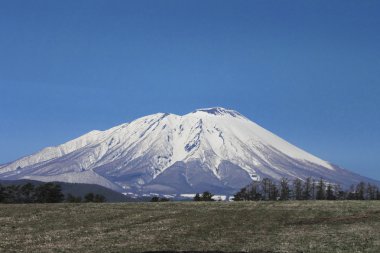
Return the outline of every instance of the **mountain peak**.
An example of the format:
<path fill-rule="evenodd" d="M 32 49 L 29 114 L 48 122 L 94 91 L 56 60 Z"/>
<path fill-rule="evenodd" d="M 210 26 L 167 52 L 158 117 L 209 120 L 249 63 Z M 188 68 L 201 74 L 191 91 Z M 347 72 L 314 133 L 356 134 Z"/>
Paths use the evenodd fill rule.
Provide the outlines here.
<path fill-rule="evenodd" d="M 208 108 L 204 108 L 198 109 L 192 113 L 202 112 L 214 115 L 229 115 L 234 117 L 241 116 L 243 116 L 238 112 L 233 110 L 222 108 L 224 107 L 212 107 Z"/>

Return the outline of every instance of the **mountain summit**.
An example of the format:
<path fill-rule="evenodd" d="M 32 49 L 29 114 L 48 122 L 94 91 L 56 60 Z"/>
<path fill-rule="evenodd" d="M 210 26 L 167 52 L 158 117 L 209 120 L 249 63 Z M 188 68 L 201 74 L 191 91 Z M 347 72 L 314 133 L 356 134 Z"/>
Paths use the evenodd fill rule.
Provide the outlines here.
<path fill-rule="evenodd" d="M 317 178 L 322 177 L 330 182 L 347 185 L 368 179 L 340 168 L 300 149 L 261 127 L 234 110 L 216 107 L 200 109 L 182 116 L 164 113 L 158 113 L 140 118 L 130 123 L 123 124 L 104 131 L 93 131 L 59 146 L 46 148 L 36 153 L 0 167 L 0 179 L 31 179 L 43 181 L 56 181 L 97 184 L 122 192 L 129 192 L 139 194 L 157 193 L 162 194 L 179 194 L 200 192 L 208 190 L 214 193 L 229 194 L 252 182 L 267 177 L 279 181 L 283 176 L 289 179 L 310 177 Z"/>

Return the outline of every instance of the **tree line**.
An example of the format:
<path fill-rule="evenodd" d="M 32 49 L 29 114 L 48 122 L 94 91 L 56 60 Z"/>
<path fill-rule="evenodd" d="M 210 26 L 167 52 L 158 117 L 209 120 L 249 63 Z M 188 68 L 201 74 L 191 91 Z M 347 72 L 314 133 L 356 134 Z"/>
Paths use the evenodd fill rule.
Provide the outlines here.
<path fill-rule="evenodd" d="M 105 202 L 106 198 L 102 195 L 98 194 L 88 193 L 85 195 L 83 200 L 79 195 L 79 197 L 69 194 L 65 197 L 59 184 L 49 182 L 49 183 L 40 184 L 36 186 L 31 183 L 27 183 L 23 185 L 14 185 L 4 186 L 0 185 L 0 203 L 55 203 L 68 202 L 72 203 L 85 202 Z"/>
<path fill-rule="evenodd" d="M 193 198 L 194 201 L 216 201 L 213 198 L 214 195 L 211 193 L 207 191 L 204 192 L 200 195 L 201 194 L 197 193 L 196 194 Z"/>
<path fill-rule="evenodd" d="M 165 197 L 164 197 L 155 196 L 151 198 L 150 202 L 167 202 L 171 200 Z"/>
<path fill-rule="evenodd" d="M 248 201 L 271 200 L 380 200 L 380 194 L 378 186 L 369 183 L 361 182 L 356 185 L 352 185 L 349 189 L 344 190 L 339 184 L 332 184 L 322 179 L 316 180 L 310 177 L 303 181 L 299 179 L 297 179 L 290 181 L 286 178 L 282 178 L 280 182 L 277 183 L 268 178 L 264 178 L 261 182 L 255 182 L 248 186 L 243 188 L 237 193 L 234 196 L 234 201 Z"/>

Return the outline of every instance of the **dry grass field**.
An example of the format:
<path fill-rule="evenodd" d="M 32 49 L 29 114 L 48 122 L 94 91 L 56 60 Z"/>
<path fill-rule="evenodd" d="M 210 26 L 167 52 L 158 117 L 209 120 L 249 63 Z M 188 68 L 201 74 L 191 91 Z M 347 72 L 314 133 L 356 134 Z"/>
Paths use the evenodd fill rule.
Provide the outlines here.
<path fill-rule="evenodd" d="M 199 203 L 193 202 L 94 204 L 39 204 L 17 205 L 0 205 L 0 252 L 133 252 L 156 251 L 194 251 L 255 252 L 380 252 L 380 201 L 308 201 L 302 202 L 290 201 L 288 202 L 230 202 Z"/>

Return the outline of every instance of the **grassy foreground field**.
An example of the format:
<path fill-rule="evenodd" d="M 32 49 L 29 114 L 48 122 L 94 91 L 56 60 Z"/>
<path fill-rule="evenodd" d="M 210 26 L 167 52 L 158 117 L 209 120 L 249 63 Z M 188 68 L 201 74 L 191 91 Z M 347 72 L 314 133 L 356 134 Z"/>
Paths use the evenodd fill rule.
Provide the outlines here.
<path fill-rule="evenodd" d="M 208 203 L 193 202 L 94 204 L 40 204 L 18 205 L 0 205 L 0 252 L 18 252 L 23 251 L 32 252 L 134 252 L 168 250 L 188 251 L 259 252 L 380 252 L 380 201 L 318 201 L 290 202 L 238 202 L 226 203 L 222 202 Z"/>

